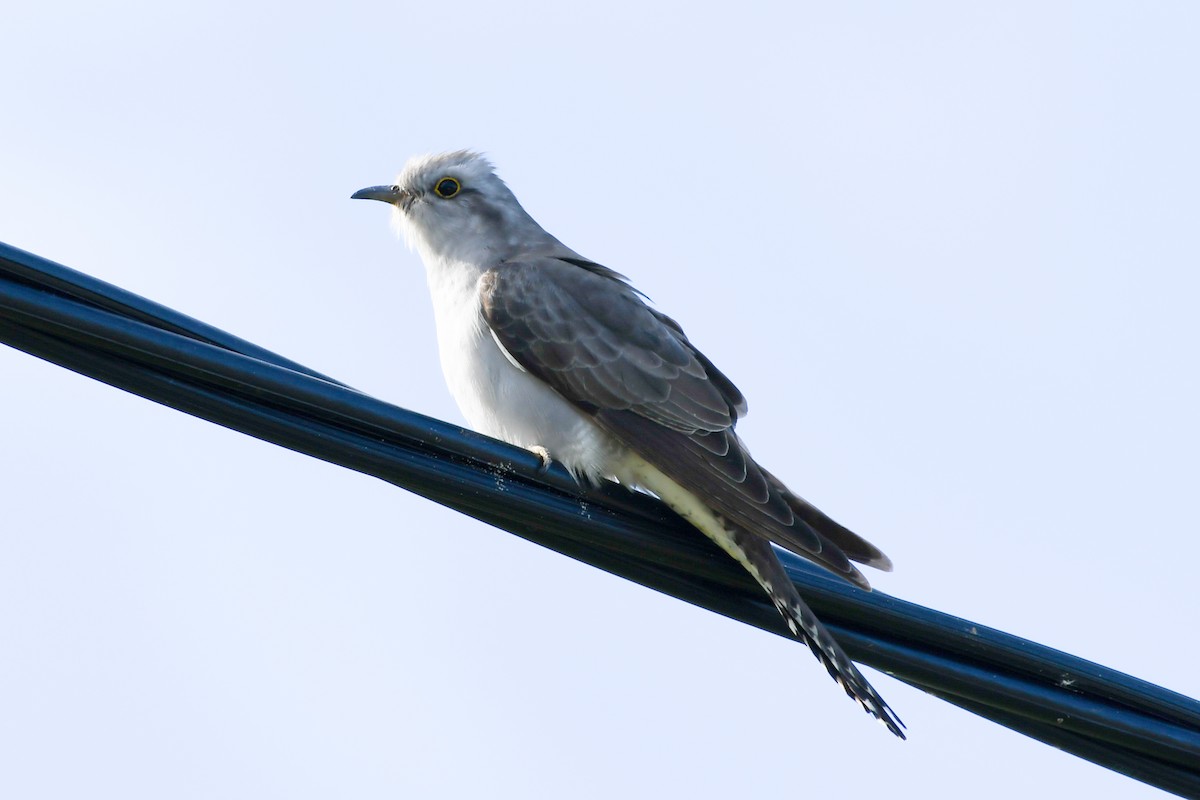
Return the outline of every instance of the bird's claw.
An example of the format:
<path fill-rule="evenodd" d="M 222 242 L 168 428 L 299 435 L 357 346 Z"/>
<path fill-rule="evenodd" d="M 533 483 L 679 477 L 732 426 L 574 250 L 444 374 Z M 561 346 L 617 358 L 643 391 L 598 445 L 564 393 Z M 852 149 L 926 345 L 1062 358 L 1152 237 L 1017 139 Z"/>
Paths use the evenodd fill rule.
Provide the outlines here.
<path fill-rule="evenodd" d="M 547 448 L 540 445 L 534 445 L 526 448 L 531 452 L 537 456 L 540 462 L 538 471 L 543 473 L 547 471 L 553 462 L 553 460 Z"/>

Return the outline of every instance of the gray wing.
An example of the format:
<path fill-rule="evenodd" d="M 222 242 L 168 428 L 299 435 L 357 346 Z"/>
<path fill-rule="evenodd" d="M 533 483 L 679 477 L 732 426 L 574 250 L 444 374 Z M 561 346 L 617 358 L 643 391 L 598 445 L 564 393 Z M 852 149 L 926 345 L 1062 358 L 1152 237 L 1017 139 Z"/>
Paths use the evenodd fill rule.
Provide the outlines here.
<path fill-rule="evenodd" d="M 713 509 L 737 525 L 806 557 L 867 589 L 868 583 L 850 560 L 890 570 L 890 562 L 879 550 L 786 489 L 783 484 L 756 464 L 733 429 L 746 410 L 745 399 L 735 385 L 690 343 L 679 324 L 644 304 L 637 292 L 612 271 L 584 260 L 547 257 L 505 263 L 486 274 L 480 283 L 484 317 L 497 339 L 517 362 L 593 418 L 603 428 L 685 488 L 708 499 Z"/>

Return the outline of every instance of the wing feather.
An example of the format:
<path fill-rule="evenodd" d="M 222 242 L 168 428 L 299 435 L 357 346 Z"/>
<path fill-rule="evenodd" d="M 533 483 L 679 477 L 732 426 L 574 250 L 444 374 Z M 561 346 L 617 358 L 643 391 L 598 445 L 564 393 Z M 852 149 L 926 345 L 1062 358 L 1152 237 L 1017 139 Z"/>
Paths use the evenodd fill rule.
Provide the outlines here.
<path fill-rule="evenodd" d="M 715 511 L 754 534 L 807 557 L 861 586 L 869 586 L 850 559 L 878 566 L 891 565 L 881 552 L 795 495 L 752 459 L 733 429 L 747 408 L 743 394 L 690 342 L 677 322 L 647 306 L 618 273 L 582 260 L 545 257 L 505 263 L 484 275 L 481 285 L 484 318 L 502 347 L 523 367 L 594 418 L 599 425 L 681 485 L 706 498 Z"/>

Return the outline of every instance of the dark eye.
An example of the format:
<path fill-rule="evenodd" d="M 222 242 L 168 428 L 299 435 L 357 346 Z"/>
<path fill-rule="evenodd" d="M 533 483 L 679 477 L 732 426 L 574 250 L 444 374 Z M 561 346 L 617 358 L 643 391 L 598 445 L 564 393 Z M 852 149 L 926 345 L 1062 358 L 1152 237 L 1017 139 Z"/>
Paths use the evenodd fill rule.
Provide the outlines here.
<path fill-rule="evenodd" d="M 451 177 L 444 177 L 435 184 L 434 191 L 440 197 L 447 199 L 454 197 L 460 192 L 461 188 L 459 181 Z"/>

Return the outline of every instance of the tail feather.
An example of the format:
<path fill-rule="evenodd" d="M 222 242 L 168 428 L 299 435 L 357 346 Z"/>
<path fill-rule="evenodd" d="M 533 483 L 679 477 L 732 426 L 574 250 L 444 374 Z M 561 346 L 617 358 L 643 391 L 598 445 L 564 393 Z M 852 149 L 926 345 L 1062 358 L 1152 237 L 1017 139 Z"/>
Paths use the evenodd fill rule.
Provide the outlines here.
<path fill-rule="evenodd" d="M 827 629 L 819 620 L 799 595 L 769 544 L 760 538 L 733 528 L 729 532 L 734 543 L 742 552 L 742 557 L 738 558 L 764 589 L 784 619 L 794 637 L 804 642 L 843 690 L 865 710 L 881 722 L 895 735 L 901 739 L 906 739 L 903 722 L 865 678 Z"/>
<path fill-rule="evenodd" d="M 767 536 L 750 532 L 740 524 L 717 513 L 697 494 L 683 487 L 652 464 L 637 457 L 631 457 L 618 476 L 624 483 L 645 488 L 655 493 L 674 510 L 716 543 L 746 569 L 766 592 L 783 617 L 793 637 L 807 644 L 829 673 L 862 708 L 877 718 L 897 737 L 904 739 L 903 724 L 887 704 L 859 671 L 830 633 L 807 606 L 788 577 Z M 806 556 L 820 563 L 828 563 L 809 551 Z M 783 489 L 784 497 L 795 497 Z M 861 586 L 867 584 L 860 574 Z M 774 483 L 778 483 L 773 477 L 767 476 Z"/>

